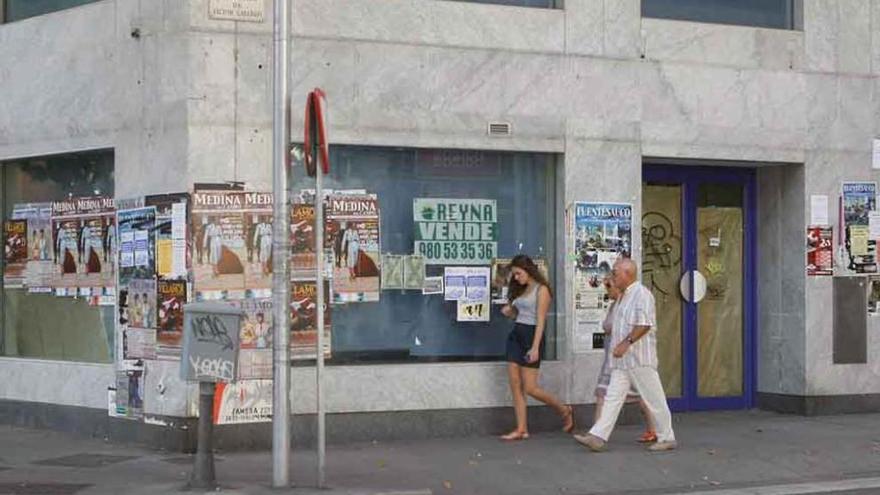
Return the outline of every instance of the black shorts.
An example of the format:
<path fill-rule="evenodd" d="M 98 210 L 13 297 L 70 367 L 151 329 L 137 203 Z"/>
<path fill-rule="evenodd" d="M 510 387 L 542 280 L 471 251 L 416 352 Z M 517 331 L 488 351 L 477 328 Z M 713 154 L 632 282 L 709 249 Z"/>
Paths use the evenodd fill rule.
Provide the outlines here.
<path fill-rule="evenodd" d="M 506 346 L 506 361 L 516 363 L 523 367 L 536 368 L 540 368 L 540 362 L 544 352 L 544 335 L 542 337 L 539 348 L 539 360 L 528 364 L 526 360 L 526 355 L 532 346 L 536 329 L 535 325 L 528 325 L 520 323 L 516 323 L 513 329 L 508 336 Z"/>

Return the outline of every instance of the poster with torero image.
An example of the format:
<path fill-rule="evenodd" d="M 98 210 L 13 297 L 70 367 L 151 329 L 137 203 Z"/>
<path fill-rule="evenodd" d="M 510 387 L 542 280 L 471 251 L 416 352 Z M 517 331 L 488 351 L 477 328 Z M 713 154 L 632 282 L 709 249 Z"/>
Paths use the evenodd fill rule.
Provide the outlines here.
<path fill-rule="evenodd" d="M 8 287 L 16 283 L 22 284 L 27 287 L 29 292 L 50 292 L 54 276 L 53 249 L 51 223 L 52 203 L 19 203 L 14 205 L 11 218 L 21 226 L 21 222 L 25 223 L 26 239 L 24 244 L 17 241 L 10 243 L 11 234 L 8 223 L 6 239 L 9 247 L 6 254 L 7 260 L 5 267 L 4 285 Z M 9 256 L 15 257 L 22 255 L 21 251 L 15 252 L 15 246 L 26 249 L 24 262 L 18 261 L 10 262 Z M 17 267 L 13 263 L 21 263 Z M 20 268 L 20 273 L 14 273 Z"/>
<path fill-rule="evenodd" d="M 333 276 L 333 295 L 332 299 L 334 303 L 379 301 L 381 260 L 380 247 L 380 214 L 378 200 L 376 194 L 346 194 L 329 196 L 326 201 L 325 247 L 333 253 L 330 260 Z"/>
<path fill-rule="evenodd" d="M 291 359 L 315 359 L 317 346 L 317 285 L 315 279 L 296 281 L 292 282 L 290 290 L 291 299 L 289 308 L 291 327 Z M 324 285 L 325 310 L 324 315 L 324 356 L 329 357 L 331 353 L 331 314 L 329 298 L 331 292 L 329 281 L 325 280 Z"/>
<path fill-rule="evenodd" d="M 241 308 L 244 315 L 242 320 L 239 339 L 241 349 L 271 349 L 273 338 L 272 332 L 273 326 L 272 303 L 272 299 L 247 299 L 239 302 Z"/>
<path fill-rule="evenodd" d="M 157 305 L 156 301 L 157 295 L 157 285 L 155 279 L 134 279 L 129 281 L 127 287 L 126 314 L 122 317 L 128 323 L 124 331 L 123 358 L 127 360 L 140 359 L 157 359 Z"/>
<path fill-rule="evenodd" d="M 269 297 L 272 284 L 273 259 L 272 252 L 273 220 L 273 193 L 255 193 L 244 193 L 243 214 L 244 220 L 247 261 L 245 265 L 245 289 L 252 292 L 257 297 Z"/>
<path fill-rule="evenodd" d="M 27 232 L 28 231 L 27 220 L 23 219 L 13 219 L 5 221 L 3 234 L 4 240 L 4 261 L 3 286 L 6 288 L 20 288 L 24 286 L 26 265 L 28 257 Z"/>
<path fill-rule="evenodd" d="M 316 241 L 315 224 L 315 208 L 313 203 L 297 203 L 290 206 L 290 248 L 291 252 L 290 265 L 291 280 L 302 278 L 314 277 L 317 269 L 317 256 L 315 248 Z"/>
<path fill-rule="evenodd" d="M 54 202 L 52 206 L 52 224 L 55 272 L 52 285 L 59 288 L 82 287 L 115 287 L 115 262 L 116 231 L 114 202 L 112 198 L 101 196 L 75 198 Z"/>
<path fill-rule="evenodd" d="M 194 193 L 191 217 L 194 249 L 193 269 L 194 277 L 194 288 L 198 299 L 214 299 L 215 293 L 234 291 L 245 292 L 245 265 L 247 261 L 246 235 L 244 223 L 245 193 L 238 191 L 199 191 Z"/>
<path fill-rule="evenodd" d="M 245 299 L 238 302 L 243 314 L 239 335 L 240 348 L 238 358 L 238 378 L 241 380 L 272 379 L 272 352 L 273 330 L 272 298 L 265 299 Z"/>
<path fill-rule="evenodd" d="M 175 360 L 180 358 L 182 346 L 183 326 L 183 307 L 187 302 L 187 285 L 185 280 L 161 280 L 157 281 L 157 290 L 156 301 L 157 309 L 156 313 L 157 319 L 157 351 L 159 359 Z"/>
<path fill-rule="evenodd" d="M 28 259 L 25 272 L 25 284 L 30 292 L 50 292 L 54 272 L 52 235 L 51 224 L 52 203 L 29 203 L 21 205 L 16 205 L 16 209 L 23 207 L 23 218 L 27 219 L 28 233 Z M 111 247 L 115 250 L 115 244 Z"/>

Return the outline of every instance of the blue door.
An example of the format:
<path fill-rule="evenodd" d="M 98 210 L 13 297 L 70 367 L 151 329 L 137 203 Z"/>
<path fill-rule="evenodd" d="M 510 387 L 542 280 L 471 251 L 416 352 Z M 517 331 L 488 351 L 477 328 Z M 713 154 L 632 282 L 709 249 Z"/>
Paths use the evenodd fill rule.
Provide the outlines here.
<path fill-rule="evenodd" d="M 657 302 L 659 370 L 672 410 L 744 409 L 754 404 L 756 304 L 755 273 L 755 176 L 754 169 L 657 165 L 646 163 L 643 172 L 642 218 L 642 280 L 652 291 Z"/>

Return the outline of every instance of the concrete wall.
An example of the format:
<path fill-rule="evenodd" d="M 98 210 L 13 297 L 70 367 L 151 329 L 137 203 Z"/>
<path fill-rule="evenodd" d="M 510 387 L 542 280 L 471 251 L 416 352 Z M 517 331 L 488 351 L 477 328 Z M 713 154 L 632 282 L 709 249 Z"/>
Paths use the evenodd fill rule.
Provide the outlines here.
<path fill-rule="evenodd" d="M 830 361 L 830 279 L 804 278 L 803 253 L 806 199 L 811 194 L 837 195 L 840 179 L 879 179 L 870 169 L 870 137 L 880 134 L 880 33 L 880 0 L 804 0 L 804 31 L 786 31 L 639 18 L 639 0 L 566 0 L 566 10 L 544 10 L 428 0 L 294 0 L 291 93 L 294 117 L 302 114 L 305 92 L 318 85 L 328 92 L 331 108 L 331 138 L 337 143 L 540 151 L 562 153 L 563 200 L 616 200 L 640 205 L 642 157 L 748 161 L 779 166 L 760 171 L 761 325 L 759 332 L 759 391 L 783 395 L 880 393 L 878 332 L 872 328 L 868 366 L 833 366 Z M 179 189 L 196 181 L 243 180 L 256 189 L 270 187 L 272 25 L 208 20 L 206 0 L 149 2 L 107 0 L 83 7 L 0 27 L 0 59 L 14 61 L 0 68 L 0 159 L 100 146 L 117 148 L 117 197 Z M 509 403 L 502 363 L 427 365 L 393 365 L 329 368 L 327 408 L 346 412 L 499 406 Z M 562 359 L 544 366 L 543 384 L 571 402 L 589 402 L 602 355 L 572 355 L 563 337 Z M 146 400 L 153 413 L 185 414 L 188 392 L 176 381 L 174 367 L 161 363 L 147 373 L 151 380 L 167 380 L 165 397 Z M 310 370 L 294 370 L 294 408 L 302 413 L 313 409 L 314 389 Z M 486 136 L 487 121 L 511 121 L 515 134 L 507 139 Z M 22 399 L 21 386 L 0 382 L 0 398 Z M 569 332 L 570 293 L 565 293 L 559 316 Z M 16 359 L 1 359 L 0 372 L 15 365 Z M 763 211 L 781 203 L 786 216 Z M 80 402 L 105 406 L 91 394 Z M 294 119 L 294 137 L 303 132 L 298 118 Z M 48 390 L 43 401 L 58 400 Z"/>

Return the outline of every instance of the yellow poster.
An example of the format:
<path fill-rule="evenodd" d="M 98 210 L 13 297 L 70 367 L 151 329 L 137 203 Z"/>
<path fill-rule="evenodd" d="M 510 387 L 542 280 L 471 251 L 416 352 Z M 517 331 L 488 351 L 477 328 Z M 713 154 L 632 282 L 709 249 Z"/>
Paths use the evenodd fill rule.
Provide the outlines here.
<path fill-rule="evenodd" d="M 868 226 L 850 226 L 850 252 L 852 256 L 864 256 L 869 254 L 869 249 L 868 245 L 869 237 L 869 230 Z"/>
<path fill-rule="evenodd" d="M 156 245 L 157 271 L 159 276 L 168 277 L 172 275 L 173 257 L 173 243 L 171 239 L 156 239 Z"/>

